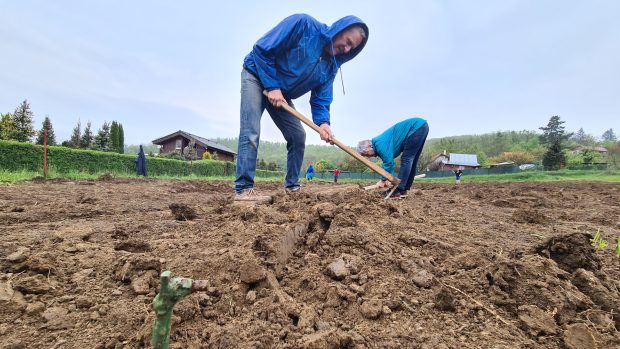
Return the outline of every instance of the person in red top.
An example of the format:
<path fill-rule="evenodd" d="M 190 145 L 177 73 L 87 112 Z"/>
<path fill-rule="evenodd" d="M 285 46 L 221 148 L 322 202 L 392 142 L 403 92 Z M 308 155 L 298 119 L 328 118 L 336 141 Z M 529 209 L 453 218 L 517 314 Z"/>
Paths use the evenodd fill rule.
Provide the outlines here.
<path fill-rule="evenodd" d="M 334 178 L 334 183 L 337 183 L 338 178 L 341 172 L 338 168 L 335 168 L 333 172 Z"/>

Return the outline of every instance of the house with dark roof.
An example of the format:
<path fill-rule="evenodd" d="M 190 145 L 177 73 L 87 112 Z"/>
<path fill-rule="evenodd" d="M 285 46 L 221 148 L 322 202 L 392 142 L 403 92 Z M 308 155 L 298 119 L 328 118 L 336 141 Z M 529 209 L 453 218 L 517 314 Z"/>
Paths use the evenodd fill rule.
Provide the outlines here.
<path fill-rule="evenodd" d="M 233 162 L 236 154 L 233 150 L 223 145 L 208 139 L 194 135 L 180 130 L 166 136 L 153 140 L 152 143 L 160 146 L 160 154 L 165 154 L 175 152 L 175 151 L 181 153 L 184 148 L 187 147 L 191 140 L 194 140 L 196 149 L 196 154 L 198 159 L 202 159 L 203 153 L 208 152 L 214 156 L 219 160 Z"/>
<path fill-rule="evenodd" d="M 432 158 L 427 167 L 428 171 L 444 171 L 460 169 L 462 170 L 469 169 L 475 169 L 481 167 L 477 160 L 477 154 L 466 154 L 448 153 L 444 152 L 437 155 Z"/>

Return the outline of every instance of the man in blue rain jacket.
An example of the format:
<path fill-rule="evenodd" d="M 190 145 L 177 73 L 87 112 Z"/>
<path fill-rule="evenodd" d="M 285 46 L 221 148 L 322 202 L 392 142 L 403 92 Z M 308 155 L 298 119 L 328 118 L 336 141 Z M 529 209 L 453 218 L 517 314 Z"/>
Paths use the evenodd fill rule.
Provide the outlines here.
<path fill-rule="evenodd" d="M 240 128 L 237 159 L 235 187 L 235 200 L 263 201 L 264 197 L 257 195 L 254 189 L 254 178 L 256 171 L 256 163 L 260 134 L 260 120 L 264 110 L 267 110 L 277 127 L 281 130 L 287 143 L 287 171 L 285 181 L 285 189 L 295 192 L 299 190 L 299 179 L 305 148 L 305 133 L 300 121 L 280 107 L 283 103 L 295 107 L 291 101 L 311 91 L 310 102 L 313 122 L 321 128 L 321 140 L 329 142 L 334 138 L 330 126 L 330 107 L 333 97 L 333 82 L 340 66 L 355 57 L 364 47 L 369 35 L 368 27 L 358 18 L 354 16 L 345 17 L 328 26 L 305 14 L 297 14 L 286 18 L 256 42 L 251 52 L 245 57 L 241 77 L 241 91 Z M 263 96 L 263 90 L 268 90 L 268 97 Z"/>

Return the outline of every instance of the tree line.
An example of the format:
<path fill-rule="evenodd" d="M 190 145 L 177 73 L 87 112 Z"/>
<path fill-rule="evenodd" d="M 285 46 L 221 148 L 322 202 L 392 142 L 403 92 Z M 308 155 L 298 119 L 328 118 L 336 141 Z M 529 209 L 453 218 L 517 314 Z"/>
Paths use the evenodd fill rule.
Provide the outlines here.
<path fill-rule="evenodd" d="M 518 131 L 500 131 L 476 135 L 466 135 L 427 139 L 418 164 L 418 172 L 423 172 L 432 158 L 441 153 L 477 154 L 478 161 L 483 167 L 502 162 L 513 162 L 518 165 L 531 163 L 540 164 L 551 169 L 564 167 L 571 164 L 586 164 L 606 161 L 613 165 L 620 161 L 620 153 L 618 140 L 612 128 L 608 129 L 599 137 L 586 133 L 582 127 L 576 133 L 570 133 L 564 130 L 563 122 L 558 115 L 551 117 L 547 125 L 539 127 L 539 131 L 526 130 Z M 336 147 L 324 145 L 306 145 L 304 160 L 304 168 L 311 164 L 319 171 L 331 170 L 336 167 L 344 171 L 358 172 L 371 171 L 362 164 Z M 270 164 L 280 169 L 286 168 L 286 142 L 277 142 L 261 141 L 258 154 L 258 167 Z M 220 138 L 216 141 L 236 151 L 238 138 Z M 605 147 L 608 151 L 607 159 L 593 148 L 599 146 Z M 380 164 L 380 159 L 370 159 Z M 396 159 L 397 170 L 400 159 Z"/>
<path fill-rule="evenodd" d="M 47 145 L 58 145 L 72 148 L 87 149 L 120 153 L 124 153 L 124 132 L 122 124 L 116 121 L 109 122 L 105 121 L 99 130 L 94 134 L 92 130 L 91 121 L 87 122 L 86 126 L 82 131 L 81 121 L 78 121 L 72 132 L 70 139 L 62 142 L 58 144 L 50 117 L 46 115 L 42 123 L 42 127 L 39 131 L 35 131 L 34 126 L 34 115 L 27 100 L 24 100 L 13 112 L 0 115 L 0 140 L 13 140 L 21 142 L 30 142 L 34 140 L 35 144 L 44 144 L 44 130 L 47 134 Z"/>

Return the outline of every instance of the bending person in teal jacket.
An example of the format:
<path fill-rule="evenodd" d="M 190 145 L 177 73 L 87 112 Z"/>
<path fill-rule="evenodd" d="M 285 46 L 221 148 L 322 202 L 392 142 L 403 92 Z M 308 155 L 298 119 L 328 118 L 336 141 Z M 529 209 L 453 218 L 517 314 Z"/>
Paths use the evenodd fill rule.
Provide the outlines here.
<path fill-rule="evenodd" d="M 357 147 L 357 151 L 363 156 L 370 157 L 376 156 L 380 157 L 383 163 L 383 168 L 389 173 L 394 174 L 394 159 L 401 155 L 401 164 L 398 176 L 400 183 L 390 198 L 405 198 L 414 180 L 417 164 L 429 131 L 428 123 L 423 119 L 419 118 L 412 118 L 400 122 L 391 127 L 381 134 L 371 140 L 366 140 L 360 141 Z M 388 187 L 387 179 L 383 178 L 377 183 L 379 187 Z"/>
<path fill-rule="evenodd" d="M 329 143 L 334 138 L 330 126 L 330 107 L 333 97 L 333 82 L 339 68 L 362 51 L 368 39 L 368 28 L 358 17 L 348 16 L 340 19 L 330 27 L 305 14 L 296 14 L 286 18 L 256 42 L 251 52 L 245 57 L 241 77 L 241 93 L 240 128 L 238 148 L 235 187 L 235 200 L 261 200 L 254 190 L 254 179 L 256 171 L 256 161 L 260 135 L 260 120 L 264 110 L 267 110 L 277 127 L 281 130 L 287 143 L 287 167 L 285 181 L 285 188 L 290 191 L 299 191 L 299 179 L 305 148 L 305 133 L 300 121 L 279 107 L 284 104 L 295 107 L 291 101 L 311 91 L 310 102 L 313 122 L 321 128 L 320 138 Z M 268 91 L 268 97 L 263 96 L 263 89 Z"/>

